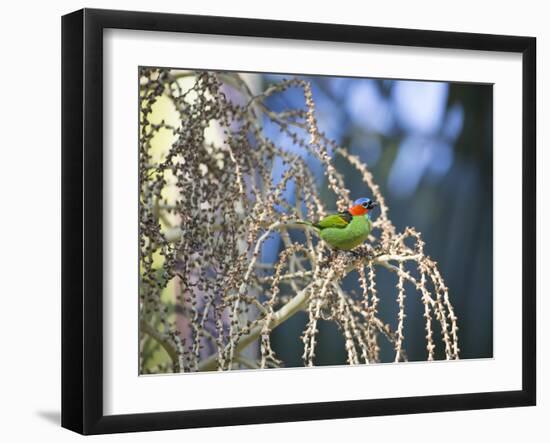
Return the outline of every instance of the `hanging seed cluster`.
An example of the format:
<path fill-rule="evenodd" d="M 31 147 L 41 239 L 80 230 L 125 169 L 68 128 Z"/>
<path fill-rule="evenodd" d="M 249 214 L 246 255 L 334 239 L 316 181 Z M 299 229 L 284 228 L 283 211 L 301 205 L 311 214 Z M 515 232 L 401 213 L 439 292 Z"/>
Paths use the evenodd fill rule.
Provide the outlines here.
<path fill-rule="evenodd" d="M 153 68 L 140 68 L 139 214 L 140 276 L 140 327 L 141 373 L 148 373 L 278 367 L 282 364 L 271 347 L 270 333 L 298 311 L 306 311 L 309 320 L 302 334 L 304 366 L 314 366 L 318 337 L 318 324 L 321 319 L 334 322 L 344 334 L 348 364 L 380 362 L 380 344 L 384 339 L 395 349 L 395 362 L 406 360 L 404 328 L 408 303 L 422 302 L 425 322 L 426 360 L 434 360 L 437 345 L 444 350 L 446 359 L 459 358 L 457 321 L 445 283 L 434 261 L 425 255 L 421 235 L 410 227 L 399 234 L 389 218 L 389 209 L 366 165 L 327 137 L 318 126 L 311 84 L 299 77 L 281 81 L 254 95 L 239 73 L 182 71 Z M 334 252 L 296 220 L 317 220 L 327 212 L 319 192 L 324 185 L 334 194 L 339 211 L 352 203 L 343 175 L 332 163 L 335 155 L 342 156 L 358 173 L 381 209 L 369 241 L 352 252 Z M 297 87 L 304 95 L 303 107 L 275 112 L 266 107 L 267 98 Z M 378 315 L 380 302 L 397 304 L 398 316 L 394 330 Z M 395 272 L 395 293 L 378 293 L 377 273 Z M 278 145 L 265 135 L 265 124 L 275 125 L 295 149 Z M 261 261 L 269 239 L 281 239 L 276 261 Z M 340 282 L 350 271 L 357 274 L 357 293 L 346 293 Z M 314 161 L 322 167 L 325 180 L 320 184 L 309 166 Z M 161 105 L 176 117 L 170 120 L 157 118 Z"/>

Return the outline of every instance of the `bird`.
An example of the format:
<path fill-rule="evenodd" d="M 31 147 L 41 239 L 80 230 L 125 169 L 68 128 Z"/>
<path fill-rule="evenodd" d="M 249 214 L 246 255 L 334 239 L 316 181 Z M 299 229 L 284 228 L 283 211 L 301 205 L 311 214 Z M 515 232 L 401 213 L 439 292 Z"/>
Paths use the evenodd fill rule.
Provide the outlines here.
<path fill-rule="evenodd" d="M 372 228 L 372 223 L 369 212 L 378 204 L 369 198 L 364 197 L 356 200 L 348 210 L 328 215 L 317 222 L 303 221 L 297 223 L 306 225 L 316 231 L 322 240 L 334 249 L 344 250 L 348 251 L 353 249 L 364 242 L 368 237 Z"/>

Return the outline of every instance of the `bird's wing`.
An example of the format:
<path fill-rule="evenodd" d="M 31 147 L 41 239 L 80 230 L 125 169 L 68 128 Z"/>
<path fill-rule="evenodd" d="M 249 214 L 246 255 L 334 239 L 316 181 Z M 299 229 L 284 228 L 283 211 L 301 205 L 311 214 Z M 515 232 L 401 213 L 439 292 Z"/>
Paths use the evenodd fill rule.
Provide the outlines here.
<path fill-rule="evenodd" d="M 343 212 L 336 214 L 328 215 L 322 219 L 314 225 L 320 229 L 333 228 L 345 228 L 349 224 L 352 219 L 352 215 L 347 211 Z"/>

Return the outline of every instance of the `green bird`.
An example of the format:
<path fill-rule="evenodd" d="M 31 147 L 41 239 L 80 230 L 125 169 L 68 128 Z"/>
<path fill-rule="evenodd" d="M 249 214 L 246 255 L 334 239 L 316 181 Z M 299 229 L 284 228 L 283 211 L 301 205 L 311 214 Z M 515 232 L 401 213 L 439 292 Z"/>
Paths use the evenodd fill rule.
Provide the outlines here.
<path fill-rule="evenodd" d="M 344 250 L 350 250 L 363 243 L 368 237 L 372 228 L 372 222 L 370 218 L 369 211 L 375 207 L 377 203 L 368 198 L 360 198 L 354 202 L 353 206 L 346 211 L 335 214 L 328 215 L 316 223 L 308 222 L 298 222 L 309 226 L 316 230 L 320 237 L 333 248 Z"/>

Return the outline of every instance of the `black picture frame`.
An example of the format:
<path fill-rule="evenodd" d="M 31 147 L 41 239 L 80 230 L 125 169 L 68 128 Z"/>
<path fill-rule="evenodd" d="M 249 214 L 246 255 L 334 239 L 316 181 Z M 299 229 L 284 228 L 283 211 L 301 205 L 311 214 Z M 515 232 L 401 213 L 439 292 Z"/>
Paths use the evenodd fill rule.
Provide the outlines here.
<path fill-rule="evenodd" d="M 84 9 L 63 16 L 62 21 L 62 426 L 83 434 L 93 434 L 308 420 L 536 405 L 536 86 L 536 38 L 526 37 L 294 22 L 156 13 Z M 523 196 L 522 219 L 523 262 L 522 305 L 522 390 L 477 393 L 266 406 L 119 415 L 103 415 L 103 299 L 103 150 L 102 146 L 103 130 L 103 30 L 107 28 L 327 41 L 522 53 L 523 76 L 522 119 Z"/>

